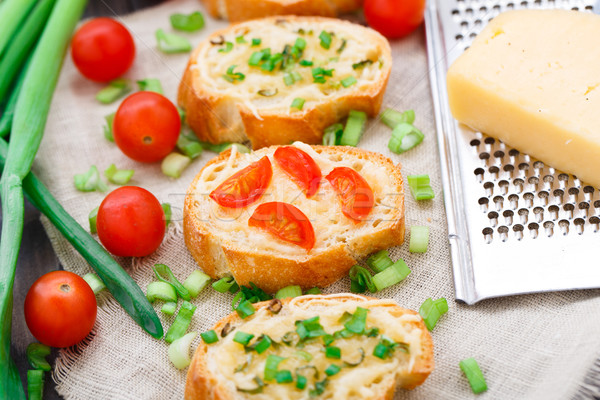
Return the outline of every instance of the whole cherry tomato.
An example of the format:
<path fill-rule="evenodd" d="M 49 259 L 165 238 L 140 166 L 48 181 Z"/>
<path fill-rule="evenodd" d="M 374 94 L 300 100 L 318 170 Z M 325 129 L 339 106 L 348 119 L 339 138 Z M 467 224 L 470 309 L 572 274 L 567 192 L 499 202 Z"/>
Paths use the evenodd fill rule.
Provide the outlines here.
<path fill-rule="evenodd" d="M 84 24 L 75 32 L 71 42 L 71 53 L 73 61 L 78 70 L 88 79 L 99 82 L 106 82 L 122 76 L 131 66 L 135 57 L 135 45 L 132 37 L 128 30 L 120 23 L 110 18 L 95 18 Z"/>
<path fill-rule="evenodd" d="M 93 327 L 96 319 L 97 311 L 97 303 L 94 293 L 86 281 L 76 274 L 66 271 L 53 271 L 42 276 L 33 284 L 27 293 L 24 306 L 26 323 L 33 336 L 42 343 L 51 347 L 63 348 L 77 344 L 87 336 Z"/>
<path fill-rule="evenodd" d="M 125 256 L 142 257 L 153 253 L 160 245 L 163 239 L 165 231 L 165 221 L 162 206 L 153 194 L 143 188 L 132 186 L 123 186 L 108 194 L 99 207 L 97 218 L 97 230 L 100 241 L 108 251 L 117 256 Z"/>
<path fill-rule="evenodd" d="M 272 177 L 272 167 L 269 157 L 265 156 L 258 161 L 239 171 L 227 179 L 211 192 L 209 197 L 223 207 L 236 208 L 244 207 L 258 200 L 268 186 Z"/>
<path fill-rule="evenodd" d="M 341 201 L 343 214 L 357 222 L 366 218 L 372 210 L 374 203 L 374 196 L 371 188 L 368 183 L 361 175 L 351 168 L 345 167 L 336 167 L 325 177 L 327 179 L 339 196 Z"/>
<path fill-rule="evenodd" d="M 277 149 L 274 154 L 274 158 L 277 163 L 284 171 L 305 193 L 308 198 L 317 192 L 322 177 L 321 170 L 313 159 L 305 152 L 293 146 L 284 146 Z"/>
<path fill-rule="evenodd" d="M 390 39 L 403 37 L 411 33 L 423 22 L 426 0 L 365 0 L 364 7 L 364 12 L 366 20 L 371 27 Z"/>
<path fill-rule="evenodd" d="M 315 241 L 315 236 L 313 226 L 305 214 L 296 207 L 290 204 L 282 202 L 268 202 L 259 205 L 255 210 L 248 222 L 248 226 L 260 228 L 264 230 L 284 241 L 300 246 L 308 251 L 314 247 Z"/>
<path fill-rule="evenodd" d="M 124 154 L 137 161 L 144 162 L 153 162 L 160 161 L 172 151 L 177 142 L 181 126 L 181 121 L 177 109 L 170 100 L 158 93 L 142 91 L 128 96 L 120 105 L 115 115 L 113 126 L 114 141 Z"/>

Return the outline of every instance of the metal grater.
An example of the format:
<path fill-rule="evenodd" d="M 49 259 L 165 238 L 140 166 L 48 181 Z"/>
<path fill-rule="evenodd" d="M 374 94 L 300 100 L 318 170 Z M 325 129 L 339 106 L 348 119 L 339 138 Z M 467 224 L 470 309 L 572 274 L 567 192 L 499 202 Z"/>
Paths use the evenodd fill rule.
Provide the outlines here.
<path fill-rule="evenodd" d="M 430 79 L 435 111 L 437 133 L 454 276 L 456 299 L 472 304 L 487 298 L 527 293 L 600 287 L 600 267 L 597 262 L 600 242 L 600 192 L 571 175 L 563 173 L 493 138 L 458 125 L 449 111 L 445 78 L 448 67 L 470 44 L 472 40 L 493 17 L 506 10 L 524 8 L 564 8 L 588 12 L 600 12 L 600 6 L 591 0 L 519 0 L 429 0 L 425 16 Z"/>

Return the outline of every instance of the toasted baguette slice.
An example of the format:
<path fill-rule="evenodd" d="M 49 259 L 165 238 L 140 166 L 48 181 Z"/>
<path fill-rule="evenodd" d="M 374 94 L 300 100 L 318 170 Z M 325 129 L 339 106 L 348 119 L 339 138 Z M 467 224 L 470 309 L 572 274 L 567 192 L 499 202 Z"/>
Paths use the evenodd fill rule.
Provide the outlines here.
<path fill-rule="evenodd" d="M 198 174 L 188 190 L 184 208 L 184 237 L 189 250 L 202 269 L 213 278 L 232 275 L 240 285 L 248 285 L 252 282 L 264 290 L 273 293 L 279 289 L 291 285 L 299 285 L 305 289 L 317 286 L 324 287 L 343 277 L 358 260 L 373 252 L 403 243 L 405 229 L 403 184 L 400 168 L 382 155 L 350 147 L 311 146 L 298 142 L 293 144 L 310 155 L 320 168 L 324 178 L 334 167 L 343 166 L 353 168 L 367 181 L 373 191 L 375 204 L 367 219 L 358 223 L 342 214 L 339 198 L 329 182 L 323 179 L 316 194 L 309 199 L 272 159 L 277 146 L 261 149 L 248 154 L 239 154 L 234 147 L 212 160 Z M 262 230 L 248 226 L 249 217 L 261 203 L 279 201 L 293 204 L 307 216 L 315 231 L 315 245 L 310 251 L 282 240 Z M 270 185 L 259 200 L 241 209 L 224 208 L 207 196 L 226 179 L 266 155 L 271 160 L 273 174 Z"/>
<path fill-rule="evenodd" d="M 358 10 L 362 6 L 363 0 L 202 0 L 212 17 L 227 19 L 232 22 L 238 22 L 253 19 L 279 15 L 292 15 L 315 16 L 333 17 Z"/>
<path fill-rule="evenodd" d="M 251 21 L 235 25 L 216 33 L 200 44 L 192 54 L 179 87 L 178 103 L 186 112 L 187 123 L 201 140 L 213 143 L 251 141 L 254 149 L 275 144 L 287 144 L 295 140 L 313 144 L 321 143 L 324 129 L 348 115 L 350 110 L 361 110 L 373 117 L 378 114 L 391 69 L 392 61 L 389 44 L 385 38 L 373 30 L 346 21 L 316 17 L 279 17 Z M 286 45 L 294 46 L 298 37 L 307 41 L 301 57 L 286 56 L 289 70 L 283 69 L 280 61 L 271 72 L 259 66 L 250 66 L 249 61 L 253 53 L 269 48 L 272 55 L 284 52 Z M 331 76 L 324 75 L 325 83 L 314 83 L 313 70 L 316 66 L 331 71 Z M 333 34 L 329 51 L 321 46 L 320 34 L 325 31 Z M 283 79 L 292 71 L 299 74 L 302 79 L 288 85 Z M 302 109 L 290 107 L 296 98 L 305 100 Z M 300 60 L 312 61 L 314 66 L 300 66 Z M 252 46 L 252 38 L 261 39 L 261 45 Z M 243 37 L 246 43 L 238 43 L 238 37 Z"/>
<path fill-rule="evenodd" d="M 424 382 L 434 367 L 433 345 L 431 337 L 419 313 L 399 307 L 393 300 L 382 300 L 350 294 L 303 296 L 295 298 L 255 304 L 256 313 L 242 321 L 235 312 L 220 320 L 213 328 L 219 337 L 219 342 L 208 345 L 201 341 L 196 351 L 187 375 L 185 399 L 222 400 L 247 399 L 259 400 L 272 399 L 284 400 L 309 399 L 309 390 L 314 390 L 316 382 L 326 379 L 325 390 L 318 398 L 346 400 L 375 400 L 392 399 L 396 387 L 412 389 Z M 379 328 L 378 333 L 366 334 L 355 334 L 348 337 L 339 337 L 330 345 L 341 348 L 341 359 L 326 358 L 322 337 L 307 341 L 301 349 L 297 347 L 299 340 L 295 322 L 318 316 L 324 331 L 330 335 L 345 328 L 340 319 L 347 313 L 354 314 L 359 306 L 367 310 L 366 329 Z M 278 370 L 288 370 L 292 373 L 294 382 L 278 384 L 275 380 L 264 380 L 265 363 L 268 355 L 277 355 L 286 359 L 278 365 Z M 250 347 L 263 334 L 267 334 L 274 343 L 262 353 L 254 351 L 246 352 L 243 345 L 233 341 L 237 331 L 253 334 L 256 339 L 249 342 Z M 382 335 L 398 344 L 392 352 L 383 359 L 374 356 L 374 349 L 382 339 Z M 251 389 L 258 387 L 255 376 L 265 383 L 261 393 L 252 394 L 237 390 Z M 303 390 L 296 388 L 297 372 L 308 379 L 306 386 Z M 325 369 L 332 364 L 343 367 L 336 375 L 327 376 Z M 298 356 L 299 349 L 313 357 L 308 361 Z M 361 358 L 361 349 L 365 358 L 356 366 L 345 366 L 344 362 L 356 364 Z M 316 369 L 319 378 L 314 378 Z M 302 368 L 310 365 L 315 368 Z"/>

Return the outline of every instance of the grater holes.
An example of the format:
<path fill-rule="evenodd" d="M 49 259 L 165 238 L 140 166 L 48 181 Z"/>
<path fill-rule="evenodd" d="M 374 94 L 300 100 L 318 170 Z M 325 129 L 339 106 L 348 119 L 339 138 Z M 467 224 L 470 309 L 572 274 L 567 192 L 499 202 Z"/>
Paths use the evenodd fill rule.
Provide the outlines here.
<path fill-rule="evenodd" d="M 525 172 L 526 173 L 529 168 L 529 164 L 525 162 L 518 164 L 518 169 Z"/>
<path fill-rule="evenodd" d="M 529 184 L 535 186 L 537 188 L 538 183 L 539 185 L 539 178 L 535 176 L 533 176 L 529 178 L 528 181 Z"/>
<path fill-rule="evenodd" d="M 474 39 L 477 35 L 477 33 L 473 32 L 472 31 L 469 35 L 470 40 L 471 39 Z"/>
<path fill-rule="evenodd" d="M 554 226 L 555 226 L 554 222 L 550 221 L 546 221 L 543 225 L 544 228 L 547 236 L 550 237 L 553 235 L 554 231 Z"/>
<path fill-rule="evenodd" d="M 600 208 L 600 200 L 596 200 L 594 203 L 594 207 L 596 208 Z"/>
<path fill-rule="evenodd" d="M 545 165 L 544 164 L 544 163 L 540 161 L 535 161 L 533 165 L 534 169 L 543 169 Z"/>
<path fill-rule="evenodd" d="M 487 11 L 487 7 L 485 6 L 481 6 L 479 10 L 482 13 L 486 13 Z"/>
<path fill-rule="evenodd" d="M 528 2 L 527 1 L 523 1 L 520 3 L 521 7 L 527 8 L 526 7 L 528 6 Z"/>
<path fill-rule="evenodd" d="M 550 213 L 552 220 L 554 220 L 558 219 L 558 214 L 560 210 L 559 206 L 553 205 L 549 207 L 548 210 Z"/>
<path fill-rule="evenodd" d="M 523 233 L 524 229 L 523 225 L 518 224 L 513 226 L 513 230 L 515 234 L 516 239 L 520 241 L 521 240 L 523 239 Z"/>
<path fill-rule="evenodd" d="M 486 195 L 489 196 L 490 196 L 493 194 L 493 190 L 494 184 L 491 182 L 485 182 L 483 186 L 486 191 Z"/>
<path fill-rule="evenodd" d="M 500 170 L 497 166 L 491 166 L 488 171 L 492 176 L 495 180 L 496 179 L 498 178 L 498 174 Z"/>
<path fill-rule="evenodd" d="M 481 182 L 482 182 L 484 173 L 486 171 L 482 168 L 477 168 L 474 170 L 474 174 L 476 175 L 478 181 Z"/>
<path fill-rule="evenodd" d="M 474 139 L 470 141 L 470 145 L 474 147 L 479 146 L 481 144 L 480 140 L 476 139 Z"/>
<path fill-rule="evenodd" d="M 593 194 L 595 190 L 594 187 L 588 185 L 583 188 L 583 192 L 586 194 Z"/>
<path fill-rule="evenodd" d="M 500 189 L 501 194 L 505 195 L 508 191 L 509 183 L 507 180 L 502 180 L 498 182 L 498 185 Z"/>
<path fill-rule="evenodd" d="M 465 14 L 466 12 L 467 16 L 472 16 L 474 12 L 473 8 L 469 7 L 465 9 Z"/>
<path fill-rule="evenodd" d="M 593 6 L 591 5 L 587 5 L 586 7 L 585 5 L 585 10 L 589 11 L 593 11 Z"/>
<path fill-rule="evenodd" d="M 513 180 L 513 185 L 514 183 L 515 188 L 519 193 L 523 191 L 524 181 L 523 179 L 519 178 Z"/>
<path fill-rule="evenodd" d="M 529 192 L 528 192 L 523 195 L 523 200 L 524 198 L 527 207 L 531 207 L 533 204 L 534 197 L 535 197 L 533 193 Z"/>
<path fill-rule="evenodd" d="M 554 197 L 559 201 L 557 202 L 562 203 L 563 202 L 564 190 L 560 189 L 557 189 L 553 191 L 553 192 Z"/>
<path fill-rule="evenodd" d="M 564 210 L 566 214 L 568 219 L 572 219 L 573 217 L 573 212 L 575 208 L 576 207 L 572 204 L 568 203 L 563 206 L 563 210 Z"/>
<path fill-rule="evenodd" d="M 592 226 L 593 232 L 598 232 L 598 231 L 600 228 L 600 218 L 599 218 L 595 216 L 589 219 L 589 221 Z"/>
<path fill-rule="evenodd" d="M 474 21 L 474 25 L 477 27 L 481 26 L 482 25 L 482 21 L 481 19 L 477 19 Z"/>
<path fill-rule="evenodd" d="M 547 191 L 540 191 L 538 194 L 538 196 L 542 204 L 542 205 L 546 206 L 548 204 L 549 194 Z"/>
<path fill-rule="evenodd" d="M 536 222 L 541 223 L 543 220 L 544 209 L 541 207 L 535 207 L 533 210 Z"/>
<path fill-rule="evenodd" d="M 508 199 L 510 203 L 510 207 L 511 209 L 515 209 L 519 206 L 518 205 L 519 196 L 515 194 L 512 194 L 508 196 Z"/>
<path fill-rule="evenodd" d="M 503 206 L 504 199 L 503 196 L 495 196 L 493 199 L 493 201 L 495 205 L 497 210 L 502 210 Z"/>
<path fill-rule="evenodd" d="M 510 2 L 508 4 L 507 2 L 506 8 L 509 9 L 514 9 L 514 3 Z"/>
<path fill-rule="evenodd" d="M 498 233 L 500 234 L 500 238 L 502 242 L 503 242 L 507 241 L 508 237 L 509 228 L 506 226 L 501 226 L 499 227 L 498 228 Z"/>
<path fill-rule="evenodd" d="M 519 217 L 522 224 L 526 224 L 528 220 L 529 210 L 524 208 L 522 208 L 518 210 Z"/>
<path fill-rule="evenodd" d="M 520 153 L 519 151 L 515 149 L 511 149 L 509 152 L 509 156 L 514 157 L 518 157 Z"/>
<path fill-rule="evenodd" d="M 493 145 L 495 143 L 495 139 L 491 137 L 487 137 L 486 139 L 485 137 L 484 143 L 489 145 Z"/>
<path fill-rule="evenodd" d="M 546 183 L 551 185 L 552 184 L 554 180 L 554 176 L 550 175 L 546 175 L 543 177 L 543 181 Z"/>
<path fill-rule="evenodd" d="M 575 225 L 575 230 L 579 235 L 583 234 L 584 230 L 585 220 L 582 218 L 577 218 L 573 221 L 574 227 Z"/>
<path fill-rule="evenodd" d="M 564 220 L 560 220 L 558 224 L 562 234 L 565 235 L 567 235 L 569 231 L 570 222 L 568 220 L 562 219 Z"/>
<path fill-rule="evenodd" d="M 479 154 L 479 157 L 480 159 L 485 161 L 489 159 L 490 158 L 490 154 L 487 152 L 483 152 Z"/>
<path fill-rule="evenodd" d="M 575 6 L 570 9 L 574 11 L 579 11 L 579 7 Z"/>
<path fill-rule="evenodd" d="M 498 4 L 497 4 L 493 6 L 493 10 L 496 11 L 500 11 L 501 9 L 500 5 Z"/>
<path fill-rule="evenodd" d="M 527 225 L 528 228 L 530 232 L 531 237 L 535 239 L 536 238 L 537 238 L 539 231 L 539 224 L 534 222 Z"/>
<path fill-rule="evenodd" d="M 487 212 L 489 205 L 489 200 L 487 197 L 483 197 L 478 200 L 478 204 L 479 203 L 481 209 L 485 212 Z"/>
<path fill-rule="evenodd" d="M 494 155 L 495 158 L 500 158 L 500 159 L 504 157 L 505 155 L 505 153 L 503 151 L 499 150 L 497 151 L 495 151 L 493 155 Z"/>
<path fill-rule="evenodd" d="M 510 225 L 509 226 L 513 224 L 513 220 L 514 212 L 510 210 L 505 210 L 503 213 L 503 218 L 504 216 L 506 225 Z"/>
<path fill-rule="evenodd" d="M 463 36 L 462 34 L 457 34 L 455 37 L 456 40 L 458 41 L 462 41 L 464 37 Z"/>
<path fill-rule="evenodd" d="M 467 21 L 462 21 L 461 24 L 460 24 L 463 29 L 467 29 L 469 24 Z"/>
<path fill-rule="evenodd" d="M 482 230 L 483 236 L 484 234 L 484 239 L 488 244 L 492 242 L 493 234 L 493 229 L 489 227 L 487 227 Z"/>

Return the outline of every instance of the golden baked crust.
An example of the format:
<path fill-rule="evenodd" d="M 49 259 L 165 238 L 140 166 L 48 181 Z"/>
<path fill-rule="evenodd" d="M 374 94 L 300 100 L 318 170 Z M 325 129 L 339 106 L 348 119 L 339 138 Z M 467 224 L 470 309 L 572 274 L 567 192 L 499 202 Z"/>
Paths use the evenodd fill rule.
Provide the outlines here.
<path fill-rule="evenodd" d="M 312 144 L 321 144 L 324 129 L 348 115 L 350 110 L 362 110 L 372 117 L 378 114 L 391 70 L 392 60 L 388 40 L 373 30 L 345 21 L 316 17 L 273 17 L 234 25 L 217 32 L 199 45 L 192 54 L 186 68 L 178 92 L 178 104 L 186 110 L 187 123 L 200 139 L 211 143 L 250 141 L 254 149 L 275 144 L 287 144 L 295 140 Z M 249 39 L 255 30 L 274 29 L 270 36 L 278 38 L 282 23 L 295 27 L 307 23 L 307 26 L 323 27 L 355 39 L 348 45 L 360 47 L 360 53 L 351 48 L 338 55 L 334 49 L 323 67 L 346 71 L 328 79 L 337 82 L 339 88 L 332 90 L 329 84 L 312 84 L 311 68 L 299 67 L 295 69 L 305 75 L 303 81 L 288 88 L 280 88 L 280 92 L 271 99 L 276 106 L 264 106 L 264 98 L 257 99 L 246 91 L 255 84 L 248 83 L 253 74 L 265 74 L 257 67 L 248 67 L 249 54 L 261 47 L 245 47 L 239 58 L 232 59 L 227 65 L 219 64 L 217 59 L 227 56 L 216 51 L 214 41 L 223 39 L 235 43 L 235 37 L 246 31 Z M 312 86 L 322 92 L 315 99 L 308 99 L 303 109 L 289 111 L 293 97 L 306 98 L 306 86 Z M 222 77 L 232 64 L 246 73 L 245 81 L 227 84 Z M 271 81 L 267 84 L 263 78 L 261 84 L 282 85 L 284 71 L 269 73 Z M 356 76 L 357 83 L 346 89 L 339 85 L 340 80 L 353 74 Z M 361 69 L 352 69 L 350 66 L 369 58 L 374 64 Z M 281 51 L 286 43 L 273 44 L 272 52 Z M 304 38 L 315 40 L 321 30 Z M 292 94 L 283 95 L 281 89 L 292 91 Z M 235 46 L 250 46 L 236 43 Z"/>
<path fill-rule="evenodd" d="M 341 14 L 355 11 L 362 7 L 363 0 L 203 0 L 204 4 L 211 15 L 216 18 L 221 18 L 228 19 L 232 22 L 236 22 L 271 16 L 282 15 L 294 15 L 334 17 Z"/>
<path fill-rule="evenodd" d="M 241 286 L 253 282 L 265 291 L 273 293 L 279 289 L 291 285 L 299 285 L 305 289 L 330 285 L 347 274 L 350 268 L 370 253 L 402 244 L 405 230 L 403 183 L 399 165 L 394 165 L 391 160 L 380 154 L 351 147 L 308 146 L 303 144 L 296 144 L 328 160 L 335 166 L 337 162 L 364 168 L 363 175 L 374 191 L 375 203 L 370 220 L 355 224 L 337 234 L 335 239 L 325 245 L 318 243 L 310 253 L 291 253 L 284 247 L 282 251 L 267 250 L 264 243 L 255 243 L 246 236 L 234 241 L 228 234 L 224 234 L 210 221 L 206 220 L 203 210 L 210 206 L 223 209 L 205 195 L 197 196 L 205 170 L 220 168 L 228 162 L 232 152 L 226 151 L 207 163 L 191 184 L 185 199 L 183 224 L 185 241 L 190 252 L 201 268 L 214 279 L 231 274 Z M 272 156 L 277 145 L 254 152 L 254 157 Z M 325 204 L 325 212 L 332 213 L 337 204 Z M 368 168 L 376 171 L 379 175 L 364 176 Z M 239 230 L 250 231 L 249 227 L 241 225 Z M 312 221 L 316 229 L 321 228 L 318 221 Z M 261 237 L 262 240 L 278 241 L 274 239 Z M 268 201 L 283 201 L 272 197 Z M 316 215 L 306 214 L 312 219 Z M 264 201 L 259 199 L 256 206 Z M 213 187 L 219 183 L 214 180 Z M 328 182 L 320 186 L 326 187 Z M 219 178 L 224 180 L 227 176 Z"/>
<path fill-rule="evenodd" d="M 380 300 L 369 297 L 350 294 L 339 294 L 335 295 L 310 295 L 293 299 L 289 298 L 281 300 L 284 308 L 289 306 L 293 300 L 294 306 L 304 307 L 309 310 L 320 306 L 329 307 L 337 307 L 343 303 L 351 302 L 361 307 L 371 309 L 380 307 L 386 310 L 392 318 L 401 318 L 407 316 L 416 316 L 401 322 L 408 331 L 419 332 L 418 342 L 420 346 L 419 353 L 414 360 L 412 367 L 407 371 L 396 371 L 395 375 L 389 374 L 381 378 L 382 383 L 377 391 L 371 396 L 363 398 L 363 400 L 392 400 L 396 387 L 407 389 L 413 389 L 424 382 L 434 368 L 433 340 L 418 313 L 401 307 L 392 300 Z M 225 386 L 216 373 L 211 369 L 208 352 L 210 346 L 219 346 L 219 342 L 208 346 L 202 340 L 196 350 L 187 374 L 185 393 L 185 400 L 226 400 L 252 398 L 252 395 L 246 395 L 240 392 L 233 392 Z M 244 321 L 235 312 L 218 321 L 213 328 L 219 335 L 226 325 L 238 329 L 243 330 Z M 269 301 L 253 304 L 257 312 L 256 316 L 249 317 L 246 321 L 256 317 L 259 310 L 268 307 Z M 291 314 L 289 318 L 295 318 L 292 310 Z"/>

